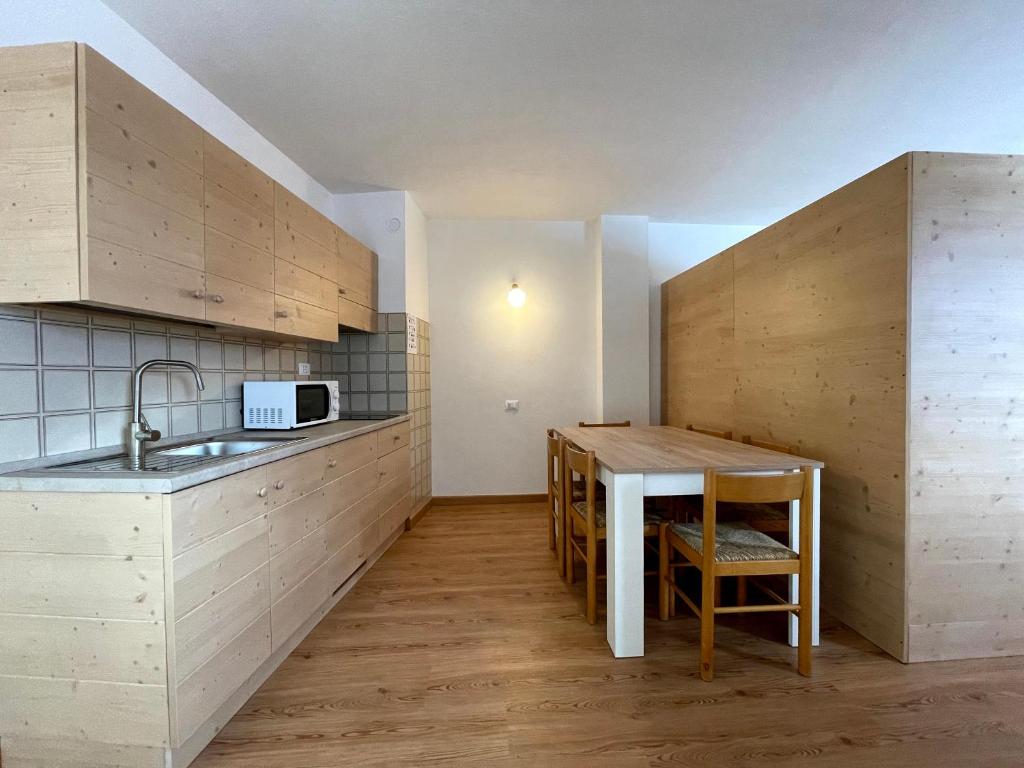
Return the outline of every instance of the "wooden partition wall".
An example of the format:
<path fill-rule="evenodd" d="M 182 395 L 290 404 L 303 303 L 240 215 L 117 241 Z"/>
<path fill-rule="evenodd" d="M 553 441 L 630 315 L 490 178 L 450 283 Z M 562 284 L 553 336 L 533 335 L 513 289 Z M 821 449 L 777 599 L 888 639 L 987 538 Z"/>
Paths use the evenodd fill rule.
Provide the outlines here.
<path fill-rule="evenodd" d="M 1016 551 L 1024 526 L 1024 417 L 1015 415 L 1024 395 L 1024 163 L 1014 157 L 912 153 L 904 155 L 663 284 L 663 411 L 666 424 L 702 423 L 795 445 L 799 453 L 828 462 L 822 478 L 822 604 L 825 609 L 903 661 L 1024 653 L 1024 602 L 1020 597 L 1024 560 Z"/>

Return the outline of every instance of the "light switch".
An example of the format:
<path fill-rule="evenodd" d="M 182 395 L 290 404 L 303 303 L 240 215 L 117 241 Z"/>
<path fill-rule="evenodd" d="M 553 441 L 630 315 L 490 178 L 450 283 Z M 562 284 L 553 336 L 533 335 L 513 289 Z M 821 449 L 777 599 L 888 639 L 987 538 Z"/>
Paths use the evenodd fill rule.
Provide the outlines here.
<path fill-rule="evenodd" d="M 505 400 L 505 404 L 504 408 L 506 412 L 517 412 L 519 409 L 519 399 L 513 400 Z"/>
<path fill-rule="evenodd" d="M 303 363 L 299 362 L 298 365 L 298 375 L 310 375 L 311 370 L 310 363 Z"/>

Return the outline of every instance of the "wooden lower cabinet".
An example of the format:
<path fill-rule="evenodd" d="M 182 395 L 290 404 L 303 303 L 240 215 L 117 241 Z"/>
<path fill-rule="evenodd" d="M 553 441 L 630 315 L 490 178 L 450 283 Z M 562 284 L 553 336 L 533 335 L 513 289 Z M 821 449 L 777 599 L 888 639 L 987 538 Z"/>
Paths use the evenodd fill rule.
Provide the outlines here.
<path fill-rule="evenodd" d="M 0 654 L 0 740 L 4 768 L 44 765 L 186 765 L 335 601 L 335 597 L 402 527 L 409 513 L 409 447 L 391 439 L 393 427 L 385 428 L 168 495 L 0 492 L 0 537 L 7 550 L 0 562 L 0 636 L 11 653 Z"/>

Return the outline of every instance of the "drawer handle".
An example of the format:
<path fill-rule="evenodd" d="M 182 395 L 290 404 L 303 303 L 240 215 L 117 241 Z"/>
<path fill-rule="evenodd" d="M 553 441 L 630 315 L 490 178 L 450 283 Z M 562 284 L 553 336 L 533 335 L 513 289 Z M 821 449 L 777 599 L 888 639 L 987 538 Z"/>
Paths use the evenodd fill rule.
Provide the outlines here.
<path fill-rule="evenodd" d="M 202 299 L 205 297 L 205 293 L 202 289 L 198 289 L 191 293 L 192 297 L 196 299 Z"/>
<path fill-rule="evenodd" d="M 260 488 L 257 495 L 261 498 L 263 498 L 267 496 L 267 491 L 266 487 L 261 487 L 263 488 Z"/>
<path fill-rule="evenodd" d="M 215 294 L 210 297 L 213 302 L 216 303 L 223 303 L 224 301 L 224 297 L 219 294 Z"/>
<path fill-rule="evenodd" d="M 274 483 L 274 488 L 278 490 L 284 489 L 285 485 L 285 484 L 283 480 L 279 480 Z"/>
<path fill-rule="evenodd" d="M 287 318 L 288 316 L 288 311 L 283 309 L 275 311 L 275 316 L 279 318 Z"/>
<path fill-rule="evenodd" d="M 334 459 L 330 459 L 328 462 L 328 466 L 329 468 L 333 468 L 337 466 L 337 461 Z"/>
<path fill-rule="evenodd" d="M 339 287 L 338 290 L 339 295 L 344 295 L 348 292 L 343 288 Z"/>
<path fill-rule="evenodd" d="M 397 441 L 401 439 L 401 436 L 399 435 L 394 435 L 393 438 L 394 441 Z"/>

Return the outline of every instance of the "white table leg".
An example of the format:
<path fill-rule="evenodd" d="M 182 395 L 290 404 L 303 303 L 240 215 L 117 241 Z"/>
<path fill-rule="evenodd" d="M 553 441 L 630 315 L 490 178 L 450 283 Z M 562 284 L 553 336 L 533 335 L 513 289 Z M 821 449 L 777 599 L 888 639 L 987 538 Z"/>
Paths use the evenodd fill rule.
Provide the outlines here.
<path fill-rule="evenodd" d="M 820 469 L 814 468 L 812 477 L 813 493 L 811 516 L 812 522 L 812 644 L 817 647 L 820 643 L 820 475 Z M 799 501 L 790 502 L 790 532 L 789 547 L 799 553 Z M 789 644 L 794 647 L 798 645 L 798 618 L 790 613 L 789 632 Z M 793 604 L 799 601 L 798 575 L 790 575 L 789 580 L 789 599 Z"/>
<path fill-rule="evenodd" d="M 643 529 L 643 474 L 610 474 L 606 484 L 607 502 L 607 639 L 615 657 L 635 657 L 644 655 L 644 554 Z"/>

